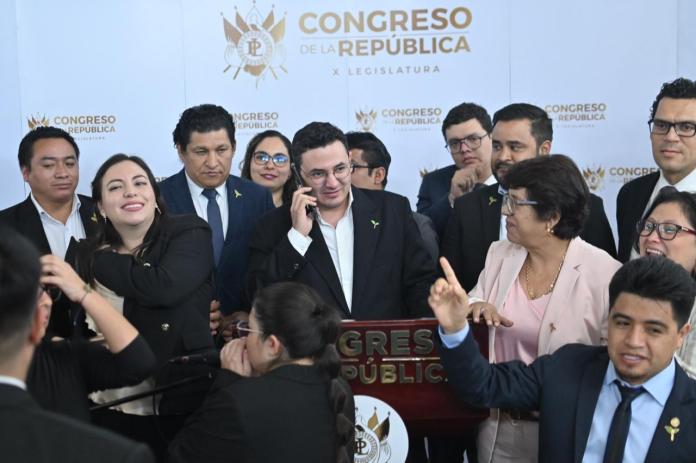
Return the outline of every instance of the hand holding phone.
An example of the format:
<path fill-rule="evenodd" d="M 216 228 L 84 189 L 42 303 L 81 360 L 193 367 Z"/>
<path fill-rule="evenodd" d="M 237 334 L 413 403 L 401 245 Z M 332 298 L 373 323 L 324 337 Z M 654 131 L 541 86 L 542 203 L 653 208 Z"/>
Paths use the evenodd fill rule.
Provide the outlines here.
<path fill-rule="evenodd" d="M 312 188 L 305 186 L 299 174 L 298 170 L 293 163 L 291 167 L 297 188 L 293 195 L 290 209 L 291 213 L 293 228 L 307 237 L 311 230 L 313 221 L 316 217 L 316 198 L 311 195 Z"/>

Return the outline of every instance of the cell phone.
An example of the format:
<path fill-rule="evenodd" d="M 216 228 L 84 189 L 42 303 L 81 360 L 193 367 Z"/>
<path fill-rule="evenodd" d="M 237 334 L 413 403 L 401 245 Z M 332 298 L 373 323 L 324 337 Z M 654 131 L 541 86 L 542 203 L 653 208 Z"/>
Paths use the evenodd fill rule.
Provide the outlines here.
<path fill-rule="evenodd" d="M 295 163 L 291 163 L 291 167 L 296 187 L 298 189 L 306 186 L 301 176 L 300 175 Z M 317 215 L 316 206 L 306 205 L 305 207 L 307 215 L 312 217 L 312 219 L 316 219 Z"/>

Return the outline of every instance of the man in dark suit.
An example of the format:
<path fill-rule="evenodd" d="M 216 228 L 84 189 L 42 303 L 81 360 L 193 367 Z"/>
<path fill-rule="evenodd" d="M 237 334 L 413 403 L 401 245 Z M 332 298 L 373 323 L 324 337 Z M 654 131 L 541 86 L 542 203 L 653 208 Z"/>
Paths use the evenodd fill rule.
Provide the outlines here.
<path fill-rule="evenodd" d="M 449 111 L 442 124 L 442 132 L 446 143 L 445 148 L 451 154 L 454 164 L 424 175 L 418 195 L 417 212 L 427 215 L 434 221 L 439 237 L 443 234 L 453 204 L 456 199 L 473 190 L 477 185 L 494 183 L 490 168 L 491 150 L 491 140 L 490 135 L 492 128 L 490 116 L 484 108 L 473 103 L 462 103 Z"/>
<path fill-rule="evenodd" d="M 491 168 L 498 182 L 467 194 L 456 200 L 441 243 L 441 254 L 448 259 L 454 269 L 458 279 L 467 290 L 471 290 L 477 283 L 480 272 L 483 270 L 488 249 L 493 242 L 507 237 L 501 209 L 505 174 L 510 167 L 519 161 L 549 154 L 551 149 L 553 133 L 551 120 L 543 109 L 526 103 L 515 103 L 507 106 L 496 112 L 493 119 Z M 616 253 L 613 235 L 603 207 L 602 199 L 592 194 L 589 201 L 590 214 L 581 235 L 584 240 L 606 251 L 615 258 Z"/>
<path fill-rule="evenodd" d="M 175 214 L 196 214 L 208 222 L 213 233 L 213 243 L 215 266 L 216 296 L 210 307 L 213 313 L 219 308 L 231 318 L 243 317 L 250 308 L 250 302 L 245 296 L 243 289 L 243 280 L 247 270 L 248 258 L 248 245 L 252 229 L 259 218 L 274 207 L 270 192 L 252 182 L 230 174 L 232 160 L 236 146 L 233 116 L 221 107 L 209 103 L 185 109 L 173 133 L 174 143 L 184 167 L 180 172 L 160 182 L 160 190 L 169 212 Z"/>
<path fill-rule="evenodd" d="M 26 377 L 35 348 L 44 336 L 47 314 L 39 306 L 37 298 L 49 298 L 39 284 L 40 271 L 39 254 L 29 241 L 9 228 L 3 226 L 0 232 L 0 448 L 3 462 L 51 462 L 55 461 L 90 462 L 96 458 L 105 462 L 153 462 L 154 458 L 146 446 L 59 415 L 42 410 L 26 391 Z"/>
<path fill-rule="evenodd" d="M 682 77 L 663 85 L 652 106 L 649 124 L 653 157 L 660 170 L 637 178 L 624 185 L 618 193 L 616 211 L 619 243 L 618 259 L 623 262 L 638 255 L 632 249 L 636 236 L 636 225 L 661 189 L 666 186 L 672 186 L 681 191 L 696 192 L 696 82 Z"/>
<path fill-rule="evenodd" d="M 434 278 L 434 266 L 424 247 L 407 199 L 391 192 L 362 190 L 351 187 L 351 162 L 344 133 L 329 123 L 312 122 L 296 133 L 292 145 L 293 162 L 304 186 L 295 191 L 291 204 L 286 204 L 262 218 L 255 228 L 250 245 L 249 291 L 275 282 L 291 280 L 305 283 L 318 291 L 324 300 L 337 308 L 343 317 L 360 320 L 412 318 L 431 315 L 427 305 L 427 289 Z"/>
<path fill-rule="evenodd" d="M 0 223 L 12 227 L 30 240 L 37 248 L 41 254 L 54 254 L 64 259 L 71 256 L 75 249 L 70 244 L 73 238 L 77 240 L 93 235 L 96 229 L 94 205 L 90 197 L 75 194 L 79 179 L 79 148 L 71 135 L 60 128 L 52 127 L 38 127 L 25 135 L 19 145 L 18 158 L 23 178 L 30 188 L 30 195 L 23 201 L 0 212 Z M 67 337 L 73 332 L 67 297 L 58 300 L 52 312 L 49 327 L 51 334 Z"/>
<path fill-rule="evenodd" d="M 539 412 L 539 462 L 642 462 L 693 461 L 696 450 L 696 382 L 688 378 L 675 361 L 674 354 L 690 330 L 688 322 L 696 291 L 693 280 L 681 266 L 664 257 L 644 257 L 625 264 L 613 277 L 609 289 L 610 304 L 608 346 L 603 347 L 569 344 L 550 355 L 541 356 L 528 366 L 518 361 L 490 364 L 481 354 L 469 330 L 466 319 L 470 312 L 468 298 L 445 259 L 441 261 L 447 279 L 439 279 L 431 289 L 429 301 L 440 323 L 441 353 L 450 384 L 464 401 L 477 406 L 505 408 Z"/>

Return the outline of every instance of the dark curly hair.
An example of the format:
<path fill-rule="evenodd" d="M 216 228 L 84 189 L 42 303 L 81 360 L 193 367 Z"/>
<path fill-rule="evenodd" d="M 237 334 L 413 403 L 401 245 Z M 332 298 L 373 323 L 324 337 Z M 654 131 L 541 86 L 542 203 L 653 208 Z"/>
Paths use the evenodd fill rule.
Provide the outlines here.
<path fill-rule="evenodd" d="M 652 105 L 650 116 L 651 120 L 655 117 L 656 111 L 658 107 L 660 100 L 665 97 L 677 99 L 696 99 L 696 82 L 692 80 L 681 77 L 683 78 L 678 78 L 673 81 L 664 83 L 661 88 Z"/>
<path fill-rule="evenodd" d="M 342 143 L 347 153 L 348 149 L 347 141 L 344 133 L 337 127 L 327 122 L 311 122 L 296 132 L 292 141 L 291 151 L 292 161 L 300 168 L 302 161 L 302 155 L 309 150 L 326 146 L 338 141 Z"/>

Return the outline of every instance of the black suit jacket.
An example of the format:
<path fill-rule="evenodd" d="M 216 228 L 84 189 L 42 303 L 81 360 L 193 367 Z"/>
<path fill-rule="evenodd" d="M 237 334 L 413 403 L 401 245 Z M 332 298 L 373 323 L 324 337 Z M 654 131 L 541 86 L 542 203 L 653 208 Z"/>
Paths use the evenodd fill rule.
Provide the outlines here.
<path fill-rule="evenodd" d="M 284 365 L 258 377 L 243 378 L 227 370 L 221 369 L 211 392 L 202 406 L 188 421 L 169 447 L 170 461 L 179 463 L 216 462 L 335 462 L 336 417 L 328 401 L 328 384 L 316 367 Z M 340 381 L 349 399 L 344 402 L 343 413 L 354 422 L 354 404 L 350 388 L 345 381 Z"/>
<path fill-rule="evenodd" d="M 407 199 L 394 193 L 352 188 L 353 200 L 352 209 L 354 225 L 354 253 L 352 310 L 348 309 L 339 279 L 318 223 L 314 222 L 310 235 L 313 240 L 305 256 L 300 255 L 291 244 L 286 234 L 293 227 L 288 203 L 263 217 L 256 226 L 250 245 L 250 259 L 249 282 L 250 292 L 275 282 L 289 280 L 304 283 L 318 291 L 324 300 L 338 308 L 344 318 L 363 320 L 413 318 L 433 315 L 426 303 L 429 289 L 435 278 L 434 265 L 424 246 Z"/>
<path fill-rule="evenodd" d="M 471 192 L 457 199 L 441 243 L 441 254 L 448 259 L 462 285 L 466 290 L 470 290 L 476 285 L 481 271 L 483 270 L 488 249 L 493 242 L 499 240 L 501 216 L 502 197 L 498 190 L 498 183 Z M 591 193 L 589 204 L 589 216 L 581 235 L 582 239 L 616 257 L 616 250 L 612 232 L 604 210 L 602 199 Z"/>
<path fill-rule="evenodd" d="M 227 314 L 240 309 L 249 310 L 251 301 L 246 298 L 243 289 L 248 263 L 248 247 L 254 225 L 262 215 L 275 208 L 270 191 L 250 181 L 234 176 L 229 176 L 226 182 L 229 219 L 222 252 L 215 272 L 216 298 L 221 302 L 221 310 Z M 197 214 L 193 202 L 184 171 L 184 169 L 160 183 L 161 193 L 169 212 L 175 214 Z"/>
<path fill-rule="evenodd" d="M 34 244 L 42 255 L 51 253 L 50 246 L 42 225 L 40 216 L 29 195 L 25 200 L 0 212 L 0 223 L 15 229 Z M 48 329 L 48 336 L 56 335 L 66 338 L 72 336 L 74 319 L 77 314 L 70 312 L 71 306 L 67 297 L 62 297 L 53 304 Z M 87 237 L 95 236 L 96 231 L 96 220 L 94 203 L 90 197 L 78 195 L 80 200 L 79 212 Z M 65 261 L 72 261 L 76 249 L 75 242 L 71 242 L 66 252 Z"/>
<path fill-rule="evenodd" d="M 452 178 L 457 169 L 455 164 L 438 169 L 425 175 L 422 180 L 418 195 L 417 208 L 417 212 L 426 215 L 432 219 L 439 236 L 443 234 L 451 209 L 448 197 Z"/>
<path fill-rule="evenodd" d="M 656 184 L 659 179 L 660 173 L 655 172 L 637 178 L 625 184 L 619 191 L 617 199 L 616 213 L 619 245 L 618 248 L 618 259 L 622 262 L 626 262 L 630 259 L 631 250 L 636 238 L 636 224 L 641 219 Z"/>
<path fill-rule="evenodd" d="M 42 410 L 26 391 L 14 386 L 0 384 L 0 459 L 5 463 L 39 463 L 68 462 L 73 463 L 98 461 L 102 463 L 122 463 L 155 462 L 154 457 L 146 445 L 134 442 L 113 433 L 75 421 L 67 417 Z"/>
<path fill-rule="evenodd" d="M 447 372 L 449 383 L 464 401 L 475 406 L 499 408 L 518 408 L 524 410 L 540 410 L 539 441 L 539 462 L 581 462 L 586 446 L 596 405 L 609 361 L 606 347 L 598 347 L 575 344 L 566 345 L 551 355 L 541 356 L 528 366 L 519 361 L 491 364 L 482 356 L 470 332 L 462 344 L 452 350 L 440 345 L 443 363 Z M 674 386 L 661 414 L 645 462 L 682 462 L 693 461 L 696 454 L 696 382 L 689 378 L 677 364 Z M 673 443 L 664 428 L 674 416 L 681 420 L 679 433 Z"/>

